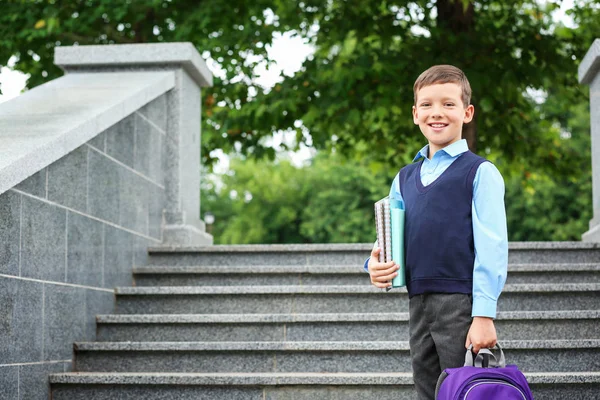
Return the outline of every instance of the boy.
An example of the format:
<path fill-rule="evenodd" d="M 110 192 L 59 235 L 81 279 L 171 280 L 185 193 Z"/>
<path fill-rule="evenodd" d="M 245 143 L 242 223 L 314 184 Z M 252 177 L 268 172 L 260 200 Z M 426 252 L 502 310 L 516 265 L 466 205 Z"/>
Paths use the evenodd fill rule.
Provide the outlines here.
<path fill-rule="evenodd" d="M 405 205 L 405 245 L 407 290 L 409 295 L 409 321 L 410 349 L 415 387 L 420 399 L 433 399 L 438 376 L 446 368 L 459 367 L 464 364 L 465 348 L 472 344 L 474 352 L 494 346 L 497 340 L 494 322 L 497 300 L 506 280 L 508 252 L 503 180 L 495 165 L 469 151 L 466 141 L 461 138 L 463 124 L 472 121 L 475 108 L 470 103 L 471 89 L 467 78 L 460 69 L 447 65 L 437 65 L 420 74 L 414 85 L 413 119 L 429 142 L 414 158 L 421 161 L 404 167 L 394 179 L 389 197 L 403 200 Z M 379 248 L 375 247 L 365 268 L 369 272 L 372 284 L 380 288 L 388 288 L 399 267 L 393 263 L 378 263 Z"/>

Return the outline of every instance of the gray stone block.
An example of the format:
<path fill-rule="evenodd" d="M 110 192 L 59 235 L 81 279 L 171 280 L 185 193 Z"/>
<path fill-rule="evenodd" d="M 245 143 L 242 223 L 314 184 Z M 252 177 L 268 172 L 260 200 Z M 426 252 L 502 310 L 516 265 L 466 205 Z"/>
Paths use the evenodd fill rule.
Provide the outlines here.
<path fill-rule="evenodd" d="M 23 195 L 22 203 L 21 258 L 21 275 L 26 277 L 59 282 L 64 282 L 65 278 L 66 260 L 66 210 L 50 204 Z"/>
<path fill-rule="evenodd" d="M 48 379 L 48 375 L 54 373 L 59 373 L 64 371 L 64 363 L 44 363 L 46 364 L 30 365 L 26 365 L 20 366 L 19 393 L 19 400 L 40 399 L 46 399 L 50 398 L 50 385 Z"/>
<path fill-rule="evenodd" d="M 104 287 L 111 289 L 117 286 L 130 286 L 132 282 L 133 254 L 133 241 L 134 235 L 121 229 L 106 225 L 104 231 L 104 245 L 105 247 L 104 252 L 105 256 L 104 267 Z"/>
<path fill-rule="evenodd" d="M 160 240 L 162 235 L 163 213 L 165 202 L 165 193 L 164 189 L 154 184 L 150 183 L 148 186 L 149 191 L 148 195 L 150 196 L 149 201 L 149 236 Z M 144 264 L 135 264 L 138 265 L 146 265 Z M 147 252 L 147 247 L 145 251 Z"/>
<path fill-rule="evenodd" d="M 216 273 L 206 274 L 201 273 L 195 274 L 142 274 L 136 273 L 134 277 L 136 286 L 221 286 L 252 285 L 260 286 L 265 285 L 306 285 L 310 286 L 317 285 L 370 285 L 369 276 L 363 272 L 344 275 L 338 274 L 334 275 L 322 274 L 317 275 L 313 274 L 255 274 L 251 273 L 247 274 L 242 273 L 234 274 L 233 273 L 223 274 Z"/>
<path fill-rule="evenodd" d="M 150 183 L 139 175 L 130 170 L 122 167 L 119 172 L 120 177 L 119 192 L 119 225 L 131 230 L 138 232 L 144 235 L 148 235 L 149 213 L 149 189 Z"/>
<path fill-rule="evenodd" d="M 94 151 L 90 151 L 89 156 L 89 213 L 98 218 L 117 224 L 119 223 L 120 207 L 120 171 L 123 167 L 118 165 L 103 155 Z"/>
<path fill-rule="evenodd" d="M 101 385 L 95 386 L 65 385 L 53 385 L 52 394 L 52 400 L 112 400 L 116 399 L 123 400 L 149 399 L 156 400 L 234 400 L 264 400 L 263 389 L 252 387 L 230 387 L 182 386 L 159 386 L 155 385 L 141 386 L 136 385 L 126 386 Z"/>
<path fill-rule="evenodd" d="M 63 157 L 67 153 L 81 146 L 101 132 L 175 86 L 175 77 L 173 71 L 155 71 L 150 72 L 76 73 L 62 77 L 4 103 L 0 112 L 0 134 L 2 141 L 0 152 L 0 193 L 5 192 L 30 176 Z M 55 96 L 57 92 L 61 93 L 60 97 Z M 117 80 L 119 85 L 115 86 Z"/>
<path fill-rule="evenodd" d="M 354 265 L 361 268 L 370 253 L 354 250 L 350 250 L 342 252 L 322 252 L 285 250 L 264 252 L 256 251 L 242 251 L 228 252 L 224 249 L 218 252 L 205 249 L 199 250 L 190 249 L 187 253 L 183 249 L 177 253 L 157 252 L 151 252 L 150 265 L 157 265 L 185 266 L 196 265 L 203 266 L 218 265 L 229 266 L 250 265 L 255 266 L 268 265 Z M 227 247 L 225 246 L 213 246 L 217 247 Z"/>
<path fill-rule="evenodd" d="M 126 69 L 133 65 L 137 65 L 143 68 L 152 69 L 170 67 L 183 68 L 192 78 L 198 86 L 212 86 L 212 75 L 205 62 L 192 43 L 186 42 L 172 42 L 168 43 L 145 43 L 110 45 L 63 46 L 55 48 L 55 64 L 67 71 L 85 68 Z"/>
<path fill-rule="evenodd" d="M 67 282 L 72 283 L 95 287 L 102 287 L 103 273 L 103 223 L 75 213 L 68 212 L 67 253 Z"/>
<path fill-rule="evenodd" d="M 4 366 L 0 368 L 0 399 L 18 399 L 19 366 Z"/>
<path fill-rule="evenodd" d="M 596 371 L 600 370 L 600 350 L 598 347 L 590 348 L 564 348 L 548 349 L 541 347 L 533 349 L 508 349 L 504 352 L 509 363 L 518 365 L 523 372 L 577 372 Z"/>
<path fill-rule="evenodd" d="M 157 399 L 203 399 L 203 394 L 211 395 L 210 399 L 246 399 L 240 392 L 234 391 L 252 388 L 261 391 L 250 399 L 262 400 L 266 397 L 279 400 L 286 399 L 366 400 L 395 399 L 416 399 L 416 394 L 412 389 L 412 378 L 409 374 L 393 373 L 325 374 L 149 374 L 141 374 L 79 373 L 77 374 L 56 374 L 49 376 L 52 383 L 54 399 L 85 400 L 92 398 L 99 400 L 150 398 Z M 530 373 L 526 375 L 535 398 L 555 400 L 573 399 L 578 400 L 594 399 L 600 388 L 600 373 L 562 373 Z"/>
<path fill-rule="evenodd" d="M 140 386 L 148 385 L 165 386 L 223 386 L 234 387 L 243 386 L 280 387 L 313 385 L 318 386 L 395 386 L 413 386 L 412 373 L 337 373 L 331 374 L 309 373 L 195 373 L 129 373 L 125 374 L 111 373 L 82 373 L 53 374 L 48 378 L 52 385 L 117 385 Z M 556 375 L 544 373 L 537 373 L 535 378 L 535 383 L 564 383 L 568 382 L 589 383 L 598 383 L 600 374 L 572 374 Z"/>
<path fill-rule="evenodd" d="M 366 399 L 381 400 L 398 400 L 396 399 L 416 400 L 417 396 L 412 387 L 400 386 L 389 386 L 385 387 L 368 385 L 369 386 L 340 386 L 302 387 L 270 387 L 265 389 L 265 400 L 313 400 L 317 399 L 321 400 L 362 400 Z"/>
<path fill-rule="evenodd" d="M 201 247 L 159 247 L 151 249 L 150 265 L 175 265 L 179 266 L 200 265 L 225 265 L 229 266 L 240 265 L 351 265 L 361 268 L 368 257 L 372 244 L 335 245 L 240 245 Z M 565 263 L 597 263 L 600 258 L 600 247 L 576 242 L 553 242 L 543 243 L 534 242 L 525 244 L 517 243 L 511 243 L 509 253 L 509 264 L 546 263 L 550 264 Z"/>
<path fill-rule="evenodd" d="M 99 316 L 98 325 L 98 341 L 136 341 L 143 337 L 145 341 L 343 341 L 369 341 L 408 340 L 408 315 L 404 313 L 383 314 L 371 313 L 367 314 L 226 314 L 204 315 L 193 314 L 187 315 L 109 315 Z M 495 324 L 499 337 L 505 340 L 520 340 L 534 338 L 573 340 L 574 339 L 600 339 L 600 332 L 597 327 L 600 316 L 598 311 L 569 311 L 554 312 L 503 312 L 498 314 Z"/>
<path fill-rule="evenodd" d="M 501 295 L 498 302 L 498 311 L 513 311 L 517 310 L 528 311 L 571 310 L 596 310 L 600 308 L 600 291 L 592 290 L 582 290 L 578 288 L 573 283 L 573 286 L 563 285 L 555 285 L 556 290 L 540 291 L 535 291 L 527 292 L 525 288 L 521 291 L 514 291 L 514 286 L 505 286 L 506 290 Z"/>
<path fill-rule="evenodd" d="M 213 340 L 226 341 L 242 341 L 246 340 L 267 341 L 343 341 L 351 340 L 362 341 L 386 341 L 396 338 L 400 340 L 408 340 L 408 322 L 356 322 L 286 323 L 263 323 L 229 324 L 225 323 L 217 324 L 124 324 L 98 324 L 98 340 L 105 341 L 134 341 L 142 338 L 146 341 L 209 341 Z"/>
<path fill-rule="evenodd" d="M 87 212 L 87 201 L 88 189 L 87 185 L 88 167 L 88 154 L 89 148 L 85 145 L 78 148 L 52 164 L 48 168 L 48 199 L 64 206 L 83 212 Z"/>
<path fill-rule="evenodd" d="M 86 319 L 86 323 L 85 336 L 86 340 L 96 340 L 97 334 L 96 316 L 100 314 L 112 313 L 114 309 L 114 294 L 115 293 L 90 289 L 85 289 L 85 299 L 86 309 L 85 313 Z"/>
<path fill-rule="evenodd" d="M 307 265 L 291 266 L 287 265 L 271 266 L 261 266 L 243 265 L 241 266 L 155 266 L 141 267 L 134 270 L 134 277 L 136 286 L 234 286 L 242 284 L 259 286 L 264 285 L 370 285 L 369 277 L 362 268 L 352 265 L 334 265 L 312 266 Z M 600 264 L 519 264 L 509 266 L 507 283 L 600 283 Z"/>
<path fill-rule="evenodd" d="M 180 372 L 318 372 L 410 372 L 410 358 L 407 343 L 391 342 L 371 343 L 365 342 L 329 343 L 288 343 L 284 344 L 267 342 L 253 343 L 240 342 L 236 343 L 131 343 L 79 343 L 75 345 L 76 353 L 75 363 L 77 372 L 159 372 L 163 371 Z"/>
<path fill-rule="evenodd" d="M 139 112 L 151 121 L 164 133 L 166 133 L 167 127 L 167 116 L 168 112 L 167 108 L 166 95 L 162 95 L 157 98 L 141 108 L 140 108 Z"/>
<path fill-rule="evenodd" d="M 106 153 L 126 165 L 133 168 L 134 162 L 134 147 L 135 149 L 134 139 L 135 119 L 132 114 L 109 128 L 105 131 L 106 139 Z"/>
<path fill-rule="evenodd" d="M 213 340 L 226 341 L 241 341 L 246 340 L 269 341 L 282 341 L 285 337 L 284 324 L 195 324 L 191 323 L 183 324 L 172 323 L 168 324 L 150 324 L 146 323 L 134 324 L 108 324 L 98 323 L 98 341 L 136 341 L 143 337 L 145 341 L 209 341 Z"/>
<path fill-rule="evenodd" d="M 119 313 L 132 314 L 146 313 L 154 314 L 177 313 L 181 314 L 200 313 L 206 314 L 219 313 L 231 314 L 248 313 L 354 313 L 387 312 L 406 312 L 408 308 L 408 297 L 404 289 L 388 292 L 369 286 L 239 286 L 235 287 L 151 287 L 117 288 L 117 309 Z M 600 287 L 596 284 L 579 284 L 539 285 L 506 285 L 498 304 L 499 311 L 558 310 L 595 310 L 600 308 Z"/>
<path fill-rule="evenodd" d="M 289 342 L 285 343 L 269 342 L 202 342 L 138 343 L 132 342 L 118 343 L 76 343 L 76 365 L 78 371 L 127 372 L 158 372 L 162 371 L 179 372 L 410 372 L 410 362 L 408 342 L 394 341 L 390 342 Z M 519 365 L 520 369 L 527 372 L 574 372 L 597 371 L 600 367 L 600 340 L 557 341 L 547 340 L 527 340 L 523 341 L 502 341 L 508 362 Z"/>
<path fill-rule="evenodd" d="M 174 313 L 181 314 L 207 314 L 270 313 L 301 313 L 370 312 L 374 311 L 383 312 L 391 310 L 405 312 L 409 309 L 406 297 L 393 295 L 389 296 L 382 296 L 375 294 L 352 294 L 344 295 L 313 294 L 309 295 L 277 294 L 262 295 L 258 294 L 228 295 L 143 295 L 139 296 L 117 295 L 117 312 L 124 314 L 137 314 L 141 313 L 156 314 Z"/>
<path fill-rule="evenodd" d="M 568 242 L 511 242 L 509 245 L 509 264 L 542 263 L 597 263 L 600 259 L 600 243 Z"/>
<path fill-rule="evenodd" d="M 10 275 L 19 276 L 20 250 L 20 233 L 21 227 L 20 222 L 21 212 L 21 196 L 11 190 L 0 195 L 0 273 Z"/>
<path fill-rule="evenodd" d="M 155 182 L 162 185 L 163 183 L 163 169 L 164 143 L 164 135 L 159 132 L 156 127 L 151 124 L 144 118 L 137 114 L 135 116 L 135 142 L 134 169 L 135 169 Z"/>
<path fill-rule="evenodd" d="M 290 266 L 286 265 L 272 266 L 189 266 L 185 267 L 171 266 L 154 266 L 135 268 L 134 275 L 136 286 L 234 286 L 242 284 L 247 286 L 254 285 L 258 286 L 267 285 L 370 285 L 369 277 L 363 270 L 354 266 L 338 266 L 334 265 L 320 266 Z"/>
<path fill-rule="evenodd" d="M 98 150 L 105 153 L 106 151 L 106 131 L 103 131 L 97 135 L 86 143 L 91 146 L 92 146 Z"/>
<path fill-rule="evenodd" d="M 133 237 L 133 266 L 142 266 L 147 265 L 148 255 L 148 247 L 156 243 L 156 242 L 137 235 Z"/>
<path fill-rule="evenodd" d="M 562 400 L 566 399 L 573 400 L 585 400 L 596 399 L 600 390 L 600 384 L 579 384 L 576 383 L 572 384 L 548 384 L 530 385 L 532 392 L 536 399 L 551 400 Z"/>
<path fill-rule="evenodd" d="M 47 168 L 44 169 L 34 174 L 16 186 L 15 188 L 22 191 L 33 195 L 38 197 L 45 198 L 47 197 Z"/>
<path fill-rule="evenodd" d="M 600 283 L 600 264 L 546 264 L 549 268 L 522 268 L 528 264 L 521 264 L 518 269 L 509 267 L 507 279 L 506 283 Z"/>
<path fill-rule="evenodd" d="M 42 360 L 43 346 L 43 283 L 0 277 L 0 358 L 2 364 L 16 363 L 37 362 Z"/>
<path fill-rule="evenodd" d="M 44 331 L 44 360 L 64 360 L 71 359 L 73 354 L 72 349 L 72 342 L 80 340 L 86 336 L 86 306 L 85 289 L 81 288 L 49 284 L 45 284 L 45 308 Z"/>

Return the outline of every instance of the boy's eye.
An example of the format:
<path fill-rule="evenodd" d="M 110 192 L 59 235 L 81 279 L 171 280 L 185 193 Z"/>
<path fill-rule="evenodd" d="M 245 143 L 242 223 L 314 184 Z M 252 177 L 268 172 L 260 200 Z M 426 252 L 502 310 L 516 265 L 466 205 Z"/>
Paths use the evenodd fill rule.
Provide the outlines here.
<path fill-rule="evenodd" d="M 430 106 L 430 103 L 422 103 L 421 105 L 422 107 L 426 107 Z"/>
<path fill-rule="evenodd" d="M 445 105 L 450 107 L 454 106 L 454 103 L 446 103 Z"/>

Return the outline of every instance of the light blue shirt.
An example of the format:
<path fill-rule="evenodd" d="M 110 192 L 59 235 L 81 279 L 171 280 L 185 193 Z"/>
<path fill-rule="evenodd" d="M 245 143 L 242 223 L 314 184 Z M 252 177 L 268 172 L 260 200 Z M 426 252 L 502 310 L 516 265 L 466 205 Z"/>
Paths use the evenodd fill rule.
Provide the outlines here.
<path fill-rule="evenodd" d="M 508 260 L 508 245 L 506 216 L 504 202 L 504 194 L 505 190 L 503 178 L 493 163 L 485 162 L 478 169 L 473 182 L 472 219 L 475 253 L 473 276 L 473 297 L 472 316 L 496 317 L 497 301 L 506 281 Z M 462 139 L 436 152 L 431 160 L 427 158 L 428 154 L 428 144 L 420 150 L 413 161 L 424 158 L 420 176 L 424 186 L 431 184 L 462 154 L 469 150 L 466 140 Z M 398 173 L 392 184 L 389 197 L 399 200 L 403 200 L 400 190 Z"/>

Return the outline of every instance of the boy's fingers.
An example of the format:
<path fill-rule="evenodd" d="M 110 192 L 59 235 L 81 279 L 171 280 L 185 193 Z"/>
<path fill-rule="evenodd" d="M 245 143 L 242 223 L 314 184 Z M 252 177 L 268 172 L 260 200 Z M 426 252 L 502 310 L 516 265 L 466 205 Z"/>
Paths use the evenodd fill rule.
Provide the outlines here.
<path fill-rule="evenodd" d="M 372 282 L 374 286 L 378 287 L 379 288 L 385 288 L 390 286 L 390 283 L 386 283 Z"/>
<path fill-rule="evenodd" d="M 380 264 L 381 268 L 376 268 L 379 266 L 375 264 L 371 270 L 371 275 L 374 276 L 381 276 L 388 275 L 392 274 L 398 270 L 398 267 L 396 266 L 392 263 L 392 265 L 382 264 Z"/>
<path fill-rule="evenodd" d="M 391 280 L 397 275 L 394 271 L 393 273 L 385 275 L 376 276 L 372 276 L 372 280 L 379 282 L 386 282 Z"/>
<path fill-rule="evenodd" d="M 372 249 L 371 254 L 371 258 L 374 260 L 379 261 L 379 257 L 380 249 L 379 247 L 376 247 Z"/>

